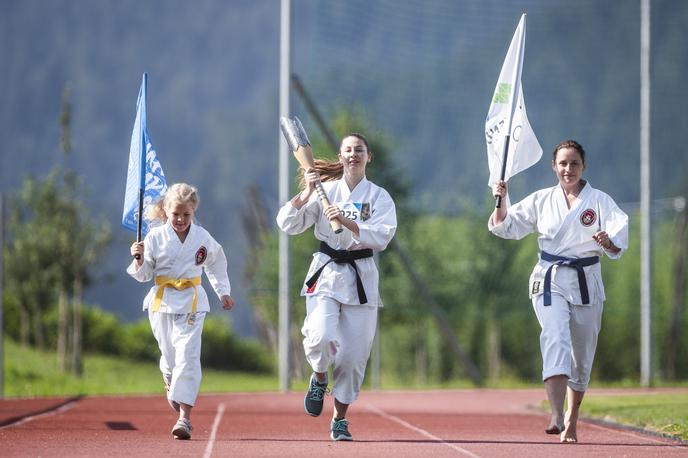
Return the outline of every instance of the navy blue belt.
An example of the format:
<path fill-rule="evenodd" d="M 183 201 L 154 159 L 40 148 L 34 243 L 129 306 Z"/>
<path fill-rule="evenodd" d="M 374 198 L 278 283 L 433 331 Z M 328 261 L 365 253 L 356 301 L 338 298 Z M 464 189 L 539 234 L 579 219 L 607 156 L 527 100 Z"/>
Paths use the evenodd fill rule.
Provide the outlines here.
<path fill-rule="evenodd" d="M 348 264 L 352 266 L 355 272 L 357 289 L 360 304 L 367 304 L 367 297 L 357 267 L 355 260 L 360 259 L 368 258 L 373 256 L 373 251 L 371 248 L 358 250 L 336 250 L 332 248 L 326 243 L 321 241 L 320 246 L 318 251 L 328 255 L 331 259 L 324 263 L 306 282 L 308 289 L 312 289 L 315 285 L 324 268 L 331 262 L 339 264 Z"/>
<path fill-rule="evenodd" d="M 593 265 L 599 262 L 599 256 L 595 256 L 583 258 L 571 258 L 555 255 L 542 251 L 540 251 L 540 259 L 553 263 L 547 270 L 544 279 L 544 306 L 551 306 L 551 273 L 554 265 L 575 268 L 577 272 L 580 292 L 583 304 L 589 304 L 589 296 L 585 274 L 583 267 Z"/>

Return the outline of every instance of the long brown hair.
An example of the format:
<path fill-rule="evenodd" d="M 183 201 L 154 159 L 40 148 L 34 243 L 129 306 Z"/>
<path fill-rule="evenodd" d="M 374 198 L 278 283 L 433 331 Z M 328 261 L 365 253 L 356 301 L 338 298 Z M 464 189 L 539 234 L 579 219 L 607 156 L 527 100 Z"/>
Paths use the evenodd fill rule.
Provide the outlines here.
<path fill-rule="evenodd" d="M 314 159 L 315 170 L 319 172 L 322 182 L 339 180 L 343 175 L 343 164 L 339 161 L 320 159 Z M 306 189 L 306 183 L 304 175 L 306 170 L 302 167 L 299 167 L 298 185 L 300 190 Z"/>

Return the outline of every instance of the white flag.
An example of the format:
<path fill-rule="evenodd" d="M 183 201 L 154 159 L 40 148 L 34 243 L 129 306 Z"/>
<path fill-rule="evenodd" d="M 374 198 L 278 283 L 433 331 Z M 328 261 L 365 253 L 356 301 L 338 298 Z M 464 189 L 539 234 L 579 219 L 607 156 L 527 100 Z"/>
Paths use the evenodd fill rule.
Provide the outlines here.
<path fill-rule="evenodd" d="M 510 138 L 505 169 L 504 181 L 536 163 L 542 155 L 542 149 L 529 123 L 526 113 L 521 82 L 526 27 L 524 22 L 527 15 L 523 14 L 513 37 L 500 73 L 486 120 L 485 131 L 489 169 L 490 173 L 488 185 L 491 186 L 500 179 L 504 153 L 504 145 L 508 134 Z"/>

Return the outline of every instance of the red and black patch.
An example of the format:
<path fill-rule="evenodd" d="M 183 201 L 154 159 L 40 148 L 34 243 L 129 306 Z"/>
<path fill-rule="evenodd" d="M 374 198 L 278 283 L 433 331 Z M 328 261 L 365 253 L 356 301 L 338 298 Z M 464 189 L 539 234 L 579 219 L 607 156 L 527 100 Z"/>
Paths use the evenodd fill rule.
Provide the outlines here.
<path fill-rule="evenodd" d="M 597 216 L 596 212 L 592 209 L 587 209 L 582 212 L 580 217 L 580 221 L 583 226 L 588 227 L 594 224 L 597 220 Z"/>
<path fill-rule="evenodd" d="M 311 293 L 313 293 L 316 287 L 317 283 L 317 282 L 318 281 L 314 282 L 312 286 L 307 288 L 307 290 L 306 292 L 310 294 Z"/>
<path fill-rule="evenodd" d="M 196 265 L 200 265 L 206 260 L 207 256 L 207 249 L 203 246 L 201 246 L 198 250 L 195 255 L 195 261 Z"/>

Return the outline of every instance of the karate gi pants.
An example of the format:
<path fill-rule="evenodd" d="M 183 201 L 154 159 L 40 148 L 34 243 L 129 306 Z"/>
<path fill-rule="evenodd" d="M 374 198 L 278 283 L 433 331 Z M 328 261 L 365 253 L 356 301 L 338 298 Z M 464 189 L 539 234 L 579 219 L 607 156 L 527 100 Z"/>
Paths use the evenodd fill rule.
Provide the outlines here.
<path fill-rule="evenodd" d="M 199 392 L 202 375 L 200 358 L 201 354 L 201 339 L 204 320 L 206 312 L 196 312 L 194 319 L 190 319 L 192 314 L 174 314 L 154 312 L 149 309 L 149 319 L 153 333 L 160 349 L 161 355 L 159 367 L 164 376 L 171 375 L 170 389 L 167 394 L 168 399 L 193 406 Z"/>
<path fill-rule="evenodd" d="M 315 372 L 327 372 L 329 367 L 333 364 L 333 384 L 332 393 L 336 400 L 345 404 L 351 404 L 358 398 L 375 334 L 378 309 L 373 306 L 341 304 L 333 298 L 322 296 L 306 296 L 307 315 L 302 328 L 304 350 L 307 360 Z"/>
<path fill-rule="evenodd" d="M 598 337 L 601 325 L 603 306 L 602 302 L 585 305 L 579 305 L 569 304 L 567 300 L 557 293 L 551 293 L 552 304 L 548 306 L 543 306 L 543 294 L 532 297 L 533 307 L 542 330 L 540 336 L 540 345 L 543 362 L 543 369 L 542 373 L 543 381 L 553 376 L 564 375 L 568 377 L 568 386 L 572 389 L 579 392 L 585 392 L 588 386 L 595 354 Z"/>

